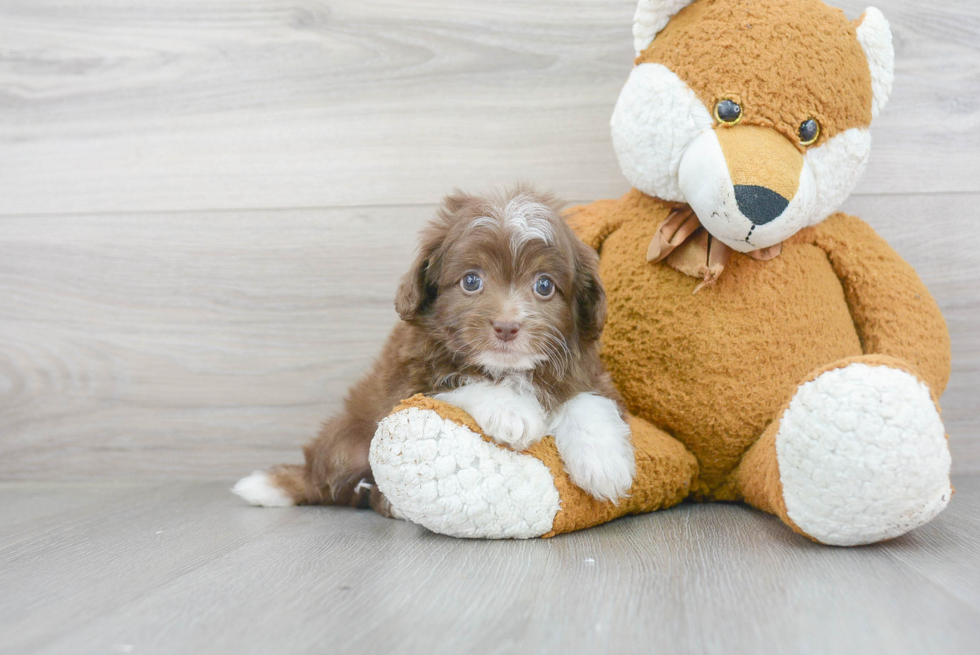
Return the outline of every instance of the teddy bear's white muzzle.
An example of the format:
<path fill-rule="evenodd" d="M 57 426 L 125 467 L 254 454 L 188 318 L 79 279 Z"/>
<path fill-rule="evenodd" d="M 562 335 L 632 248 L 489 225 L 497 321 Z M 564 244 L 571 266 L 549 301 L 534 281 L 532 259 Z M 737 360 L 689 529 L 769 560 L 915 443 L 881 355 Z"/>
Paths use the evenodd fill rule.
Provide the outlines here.
<path fill-rule="evenodd" d="M 685 152 L 680 163 L 678 181 L 685 198 L 709 233 L 736 251 L 748 252 L 778 244 L 791 236 L 810 223 L 816 208 L 817 187 L 811 168 L 805 160 L 800 161 L 799 176 L 790 187 L 796 192 L 790 197 L 773 189 L 764 170 L 757 177 L 740 167 L 738 180 L 733 181 L 732 168 L 716 132 L 713 128 L 704 132 L 694 140 Z M 760 161 L 760 168 L 773 168 L 770 162 L 767 167 Z"/>

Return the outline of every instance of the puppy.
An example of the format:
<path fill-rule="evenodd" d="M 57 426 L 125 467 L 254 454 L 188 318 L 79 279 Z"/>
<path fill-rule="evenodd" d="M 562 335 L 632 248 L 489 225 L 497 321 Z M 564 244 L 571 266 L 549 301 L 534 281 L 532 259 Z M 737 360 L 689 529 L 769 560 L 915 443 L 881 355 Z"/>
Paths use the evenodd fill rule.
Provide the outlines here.
<path fill-rule="evenodd" d="M 369 446 L 378 424 L 403 399 L 422 392 L 466 410 L 490 437 L 520 452 L 549 434 L 553 435 L 564 465 L 573 482 L 597 498 L 614 501 L 628 492 L 635 474 L 635 459 L 622 401 L 600 363 L 598 342 L 606 313 L 605 294 L 598 276 L 596 253 L 579 241 L 562 219 L 554 199 L 521 186 L 506 194 L 478 197 L 457 192 L 446 198 L 435 219 L 423 231 L 416 261 L 402 280 L 394 303 L 402 322 L 395 326 L 373 368 L 349 390 L 343 411 L 325 424 L 318 437 L 304 448 L 306 465 L 283 465 L 243 478 L 232 490 L 252 504 L 268 506 L 303 504 L 370 506 L 380 513 L 391 515 L 386 501 L 374 486 L 368 459 Z"/>

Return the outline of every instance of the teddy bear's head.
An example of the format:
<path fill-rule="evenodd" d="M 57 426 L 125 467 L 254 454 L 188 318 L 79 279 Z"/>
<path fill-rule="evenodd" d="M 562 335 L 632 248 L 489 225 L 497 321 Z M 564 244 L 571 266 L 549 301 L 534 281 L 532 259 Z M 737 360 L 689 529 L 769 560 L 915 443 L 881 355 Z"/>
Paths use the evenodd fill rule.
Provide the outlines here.
<path fill-rule="evenodd" d="M 622 169 L 633 186 L 650 195 L 690 205 L 708 232 L 736 251 L 747 252 L 772 246 L 832 214 L 851 192 L 865 166 L 870 149 L 869 125 L 886 103 L 892 86 L 894 54 L 889 27 L 881 12 L 871 7 L 855 22 L 819 0 L 639 0 L 634 26 L 636 63 L 616 105 L 611 122 L 613 141 Z"/>

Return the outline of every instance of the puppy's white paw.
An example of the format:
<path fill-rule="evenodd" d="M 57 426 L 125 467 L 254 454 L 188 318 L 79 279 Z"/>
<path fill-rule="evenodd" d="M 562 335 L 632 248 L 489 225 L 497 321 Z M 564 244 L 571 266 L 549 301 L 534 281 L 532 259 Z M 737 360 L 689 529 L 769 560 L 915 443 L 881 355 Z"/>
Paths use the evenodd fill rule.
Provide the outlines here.
<path fill-rule="evenodd" d="M 543 414 L 538 407 L 513 407 L 490 407 L 483 417 L 473 416 L 483 430 L 496 441 L 513 449 L 520 452 L 525 450 L 545 436 L 547 429 Z"/>
<path fill-rule="evenodd" d="M 480 382 L 467 385 L 446 393 L 438 394 L 435 398 L 456 406 L 470 414 L 483 431 L 497 442 L 519 451 L 525 450 L 545 436 L 548 428 L 543 409 L 532 391 L 519 392 L 509 385 Z"/>
<path fill-rule="evenodd" d="M 283 507 L 295 505 L 293 500 L 288 494 L 273 483 L 269 475 L 262 471 L 255 471 L 250 475 L 238 481 L 232 489 L 234 493 L 252 505 L 267 507 Z"/>
<path fill-rule="evenodd" d="M 627 494 L 635 476 L 636 466 L 629 426 L 622 419 L 615 403 L 610 399 L 590 393 L 582 393 L 569 400 L 555 413 L 550 427 L 565 468 L 573 482 L 599 500 L 616 501 Z"/>

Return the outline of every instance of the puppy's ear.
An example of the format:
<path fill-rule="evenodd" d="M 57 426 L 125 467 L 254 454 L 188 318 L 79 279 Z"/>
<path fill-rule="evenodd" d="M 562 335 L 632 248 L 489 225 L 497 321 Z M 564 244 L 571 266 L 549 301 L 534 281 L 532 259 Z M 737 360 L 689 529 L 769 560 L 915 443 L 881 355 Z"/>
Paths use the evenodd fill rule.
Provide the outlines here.
<path fill-rule="evenodd" d="M 457 212 L 461 205 L 456 204 L 456 197 L 462 194 L 457 193 L 446 198 L 435 219 L 426 226 L 420 235 L 418 254 L 410 269 L 402 278 L 395 300 L 395 308 L 401 319 L 407 322 L 411 322 L 430 305 L 438 293 L 438 277 L 441 264 L 441 250 L 455 216 L 453 206 Z"/>
<path fill-rule="evenodd" d="M 400 318 L 407 322 L 412 322 L 416 317 L 435 297 L 438 289 L 430 282 L 429 275 L 430 261 L 425 251 L 421 251 L 418 255 L 410 270 L 402 278 L 395 299 L 395 308 Z"/>
<path fill-rule="evenodd" d="M 460 188 L 455 188 L 452 193 L 448 195 L 443 199 L 439 214 L 441 218 L 447 222 L 452 222 L 457 216 L 460 211 L 467 205 L 478 200 L 473 196 L 464 192 Z"/>
<path fill-rule="evenodd" d="M 402 279 L 395 300 L 395 308 L 402 320 L 411 322 L 430 305 L 438 293 L 438 278 L 441 267 L 441 251 L 451 228 L 465 212 L 468 206 L 480 200 L 457 189 L 452 193 L 444 198 L 435 218 L 424 229 L 420 238 L 418 255 L 411 268 Z"/>
<path fill-rule="evenodd" d="M 594 341 L 600 337 L 605 322 L 607 307 L 605 292 L 599 276 L 598 267 L 599 258 L 595 251 L 576 239 L 575 244 L 574 312 L 578 333 L 583 341 Z"/>

